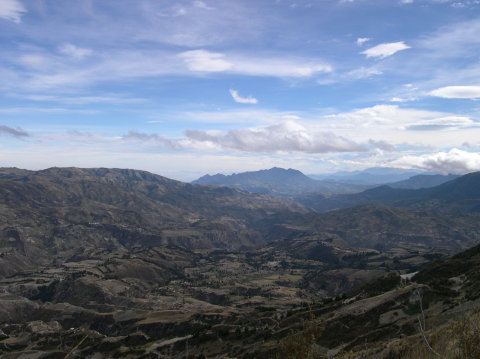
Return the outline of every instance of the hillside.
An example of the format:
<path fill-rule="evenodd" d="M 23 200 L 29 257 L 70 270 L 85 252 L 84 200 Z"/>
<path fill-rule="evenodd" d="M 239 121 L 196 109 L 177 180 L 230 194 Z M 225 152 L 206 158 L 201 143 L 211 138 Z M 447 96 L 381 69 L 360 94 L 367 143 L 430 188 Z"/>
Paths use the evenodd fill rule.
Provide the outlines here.
<path fill-rule="evenodd" d="M 103 169 L 52 168 L 41 171 L 21 171 L 8 169 L 0 171 L 0 217 L 4 225 L 0 245 L 4 252 L 14 251 L 14 255 L 0 258 L 2 271 L 10 272 L 14 268 L 37 264 L 48 264 L 53 258 L 67 258 L 77 252 L 90 248 L 129 248 L 173 244 L 189 249 L 237 248 L 254 248 L 266 244 L 266 229 L 275 224 L 270 222 L 273 215 L 280 221 L 283 215 L 288 217 L 293 213 L 307 213 L 308 211 L 300 205 L 266 196 L 227 188 L 198 186 L 175 181 L 143 171 Z"/>

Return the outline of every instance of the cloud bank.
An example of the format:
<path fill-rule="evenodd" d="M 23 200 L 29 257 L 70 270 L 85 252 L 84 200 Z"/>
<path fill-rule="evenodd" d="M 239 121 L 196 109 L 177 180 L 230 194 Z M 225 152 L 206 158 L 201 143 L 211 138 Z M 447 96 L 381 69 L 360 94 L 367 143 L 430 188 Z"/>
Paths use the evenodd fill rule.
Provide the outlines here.
<path fill-rule="evenodd" d="M 446 174 L 464 174 L 480 170 L 480 153 L 474 152 L 469 152 L 454 148 L 448 152 L 441 152 L 419 156 L 405 156 L 393 162 L 394 165 L 397 165 L 412 168 L 416 168 L 437 173 Z"/>
<path fill-rule="evenodd" d="M 295 121 L 285 121 L 280 123 L 264 127 L 248 128 L 226 131 L 228 132 L 210 131 L 186 130 L 186 139 L 180 142 L 183 146 L 204 149 L 213 149 L 236 150 L 248 152 L 273 153 L 295 152 L 310 153 L 347 152 L 359 152 L 368 151 L 365 147 L 358 144 L 343 137 L 338 136 L 331 132 L 325 132 L 313 133 Z"/>

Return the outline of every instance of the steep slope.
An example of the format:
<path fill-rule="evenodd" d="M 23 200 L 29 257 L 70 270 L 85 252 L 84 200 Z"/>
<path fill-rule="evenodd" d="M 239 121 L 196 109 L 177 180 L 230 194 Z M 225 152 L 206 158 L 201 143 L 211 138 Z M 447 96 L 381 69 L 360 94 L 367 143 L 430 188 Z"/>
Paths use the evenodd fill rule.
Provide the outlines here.
<path fill-rule="evenodd" d="M 219 186 L 223 186 L 245 190 L 250 192 L 265 193 L 273 196 L 289 198 L 299 194 L 316 192 L 323 193 L 345 193 L 356 192 L 364 189 L 364 186 L 360 186 L 338 183 L 330 181 L 317 181 L 305 175 L 300 171 L 292 169 L 284 169 L 275 167 L 270 169 L 229 175 L 217 174 L 212 176 L 206 175 L 192 182 L 195 184 L 202 184 Z"/>

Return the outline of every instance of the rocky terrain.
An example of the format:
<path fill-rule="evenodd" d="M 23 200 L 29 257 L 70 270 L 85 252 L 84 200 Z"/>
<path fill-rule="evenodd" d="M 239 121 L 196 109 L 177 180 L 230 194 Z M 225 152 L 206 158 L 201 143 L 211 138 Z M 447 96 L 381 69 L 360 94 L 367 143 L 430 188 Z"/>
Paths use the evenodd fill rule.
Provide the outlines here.
<path fill-rule="evenodd" d="M 372 204 L 320 214 L 297 203 L 234 189 L 181 183 L 148 172 L 113 169 L 54 168 L 36 172 L 9 168 L 0 170 L 0 354 L 4 358 L 318 358 L 330 355 L 353 357 L 375 355 L 379 358 L 401 358 L 409 340 L 419 342 L 418 314 L 425 315 L 426 331 L 448 324 L 448 318 L 459 318 L 474 309 L 480 294 L 477 275 L 479 246 L 446 260 L 449 255 L 479 244 L 479 218 L 474 210 L 478 175 L 473 174 L 443 185 L 409 207 L 395 208 Z M 445 211 L 437 211 L 443 203 Z"/>

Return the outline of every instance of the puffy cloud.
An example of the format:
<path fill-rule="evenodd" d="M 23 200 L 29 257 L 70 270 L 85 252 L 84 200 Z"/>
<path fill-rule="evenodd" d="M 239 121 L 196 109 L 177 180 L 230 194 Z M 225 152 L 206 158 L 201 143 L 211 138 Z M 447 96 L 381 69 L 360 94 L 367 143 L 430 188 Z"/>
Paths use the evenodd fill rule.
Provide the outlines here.
<path fill-rule="evenodd" d="M 346 152 L 367 151 L 366 148 L 354 142 L 342 137 L 338 136 L 331 132 L 325 132 L 313 133 L 297 122 L 293 121 L 285 121 L 277 124 L 264 127 L 248 128 L 233 130 L 227 132 L 190 130 L 186 131 L 187 140 L 179 141 L 183 146 L 208 149 L 230 149 L 248 152 L 261 152 L 265 153 L 288 152 L 318 153 L 337 152 Z"/>
<path fill-rule="evenodd" d="M 392 162 L 392 164 L 402 166 L 421 169 L 438 173 L 445 174 L 453 173 L 454 174 L 463 174 L 480 170 L 480 153 L 476 152 L 469 152 L 454 148 L 448 152 L 441 152 L 418 156 L 406 156 Z"/>
<path fill-rule="evenodd" d="M 370 48 L 362 52 L 367 58 L 373 57 L 378 58 L 383 58 L 391 56 L 400 51 L 405 50 L 411 48 L 402 41 L 401 42 L 385 43 L 380 44 L 376 46 Z"/>
<path fill-rule="evenodd" d="M 80 60 L 91 55 L 93 52 L 91 49 L 81 48 L 69 43 L 62 45 L 59 49 L 59 51 L 63 54 L 78 60 Z"/>
<path fill-rule="evenodd" d="M 8 126 L 2 125 L 0 125 L 0 134 L 3 134 L 11 136 L 18 138 L 25 137 L 29 137 L 29 133 L 18 127 L 17 128 L 13 128 Z"/>
<path fill-rule="evenodd" d="M 457 128 L 469 127 L 476 126 L 476 123 L 468 117 L 462 116 L 446 116 L 448 117 L 435 118 L 435 119 L 420 121 L 416 123 L 404 127 L 408 130 L 425 131 L 439 130 Z"/>
<path fill-rule="evenodd" d="M 17 0 L 0 0 L 0 18 L 12 21 L 16 23 L 21 23 L 21 18 L 23 14 L 26 10 L 22 3 Z"/>
<path fill-rule="evenodd" d="M 258 102 L 259 101 L 255 98 L 251 97 L 241 97 L 236 90 L 230 89 L 229 91 L 231 95 L 235 102 L 245 104 L 257 104 Z"/>
<path fill-rule="evenodd" d="M 480 86 L 449 86 L 445 87 L 439 88 L 428 93 L 432 96 L 444 98 L 450 98 L 471 99 L 475 99 L 480 98 Z"/>

